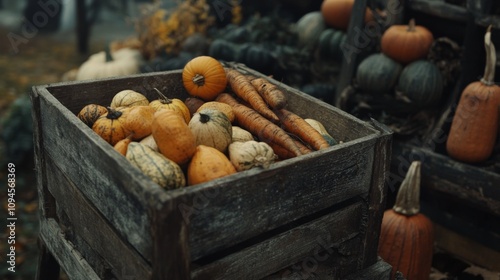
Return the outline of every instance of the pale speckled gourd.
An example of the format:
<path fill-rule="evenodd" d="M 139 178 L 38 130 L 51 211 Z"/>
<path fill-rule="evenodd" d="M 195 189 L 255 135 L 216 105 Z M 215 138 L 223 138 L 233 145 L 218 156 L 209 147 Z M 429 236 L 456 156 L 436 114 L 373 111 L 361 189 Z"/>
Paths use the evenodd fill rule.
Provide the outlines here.
<path fill-rule="evenodd" d="M 254 141 L 240 142 L 234 142 L 229 145 L 229 158 L 231 162 L 235 167 L 237 171 L 242 171 L 250 169 L 256 167 L 268 168 L 270 164 L 274 162 L 277 157 L 274 152 L 272 148 L 267 143 Z"/>
<path fill-rule="evenodd" d="M 76 80 L 82 80 L 97 79 L 136 74 L 140 73 L 140 67 L 144 61 L 141 53 L 139 50 L 128 48 L 124 48 L 110 53 L 109 49 L 92 55 L 80 66 L 76 75 Z"/>
<path fill-rule="evenodd" d="M 225 152 L 232 141 L 232 125 L 227 116 L 223 112 L 213 109 L 204 109 L 194 114 L 188 126 L 196 138 L 196 145 L 203 145 L 215 148 L 221 152 Z"/>
<path fill-rule="evenodd" d="M 138 142 L 149 147 L 153 149 L 154 151 L 159 152 L 159 149 L 157 144 L 152 134 L 149 135 Z"/>
<path fill-rule="evenodd" d="M 130 163 L 139 169 L 156 183 L 162 187 L 168 189 L 174 189 L 184 187 L 186 184 L 186 178 L 180 166 L 174 162 L 168 159 L 160 153 L 156 152 L 147 146 L 137 142 L 131 142 L 128 146 L 126 157 Z"/>
<path fill-rule="evenodd" d="M 252 134 L 248 131 L 238 126 L 232 126 L 232 142 L 243 142 L 255 140 Z"/>
<path fill-rule="evenodd" d="M 126 89 L 128 90 L 123 90 L 115 94 L 109 106 L 113 108 L 126 107 L 139 106 L 143 105 L 145 106 L 149 105 L 149 100 L 142 94 L 133 90 L 132 90 Z"/>

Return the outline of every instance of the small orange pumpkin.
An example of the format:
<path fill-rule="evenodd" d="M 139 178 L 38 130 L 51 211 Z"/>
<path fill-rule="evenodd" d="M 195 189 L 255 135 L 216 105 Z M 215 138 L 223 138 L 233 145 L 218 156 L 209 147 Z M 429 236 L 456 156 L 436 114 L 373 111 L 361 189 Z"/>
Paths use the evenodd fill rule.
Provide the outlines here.
<path fill-rule="evenodd" d="M 107 112 L 98 118 L 95 122 L 92 127 L 93 131 L 103 138 L 106 141 L 110 144 L 114 146 L 117 142 L 127 137 L 130 133 L 124 124 L 125 118 L 122 117 L 123 113 L 121 110 L 114 109 L 110 107 L 107 107 Z"/>
<path fill-rule="evenodd" d="M 101 116 L 106 113 L 107 113 L 107 111 L 106 107 L 96 104 L 89 104 L 85 106 L 84 106 L 80 112 L 78 113 L 77 117 L 88 126 L 92 127 L 95 121 Z"/>
<path fill-rule="evenodd" d="M 434 39 L 433 34 L 425 26 L 416 25 L 415 20 L 411 19 L 408 25 L 393 25 L 384 32 L 381 38 L 381 51 L 391 58 L 401 63 L 406 64 L 421 59 L 425 58 L 428 54 Z"/>
<path fill-rule="evenodd" d="M 484 161 L 490 157 L 493 151 L 498 134 L 499 121 L 500 87 L 494 83 L 496 60 L 496 53 L 495 48 L 491 40 L 491 27 L 490 25 L 485 36 L 486 58 L 486 65 L 483 78 L 479 81 L 474 82 L 468 85 L 463 91 L 454 115 L 446 144 L 446 148 L 449 156 L 457 160 L 470 163 L 478 163 Z"/>
<path fill-rule="evenodd" d="M 382 220 L 378 251 L 380 257 L 392 266 L 392 271 L 390 279 L 394 279 L 395 271 L 400 271 L 404 275 L 405 279 L 428 280 L 432 264 L 434 240 L 434 231 L 432 221 L 423 214 L 419 213 L 420 207 L 420 202 L 419 198 L 420 190 L 420 183 L 421 179 L 420 175 L 421 161 L 413 161 L 401 185 L 397 195 L 396 202 L 393 208 L 385 211 Z"/>
<path fill-rule="evenodd" d="M 132 141 L 132 134 L 130 134 L 130 135 L 123 139 L 119 141 L 114 145 L 114 149 L 118 152 L 124 156 L 126 156 L 128 146 Z"/>
<path fill-rule="evenodd" d="M 214 100 L 218 94 L 222 92 L 227 87 L 227 79 L 225 71 L 221 63 L 217 60 L 209 56 L 198 56 L 188 62 L 183 69 L 182 74 L 183 84 L 188 93 L 192 95 L 200 98 L 206 101 Z"/>
<path fill-rule="evenodd" d="M 198 145 L 194 154 L 188 166 L 187 173 L 187 177 L 188 185 L 193 185 L 206 182 L 218 178 L 230 175 L 237 172 L 235 168 L 226 155 L 215 148 L 203 145 Z"/>
<path fill-rule="evenodd" d="M 169 159 L 180 165 L 187 163 L 193 155 L 196 149 L 196 140 L 194 135 L 181 115 L 172 110 L 167 109 L 163 109 L 154 113 L 154 116 L 152 124 L 152 134 L 160 152 L 162 154 Z"/>
<path fill-rule="evenodd" d="M 181 114 L 187 123 L 189 123 L 191 116 L 189 109 L 183 101 L 179 99 L 175 98 L 170 99 L 163 94 L 158 89 L 154 88 L 160 97 L 160 98 L 149 103 L 149 105 L 157 111 L 163 108 L 164 109 L 170 109 L 175 111 Z"/>
<path fill-rule="evenodd" d="M 327 25 L 336 29 L 346 31 L 348 28 L 349 22 L 354 3 L 354 0 L 324 0 L 321 5 L 320 10 L 324 20 Z M 367 8 L 365 14 L 365 23 L 374 20 L 373 14 L 370 9 Z"/>

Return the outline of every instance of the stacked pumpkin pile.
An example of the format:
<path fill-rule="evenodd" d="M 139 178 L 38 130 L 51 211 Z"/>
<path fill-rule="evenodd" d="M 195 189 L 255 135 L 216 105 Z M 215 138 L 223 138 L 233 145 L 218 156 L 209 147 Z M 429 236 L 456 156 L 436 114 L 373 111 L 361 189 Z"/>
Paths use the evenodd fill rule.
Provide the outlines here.
<path fill-rule="evenodd" d="M 89 104 L 79 112 L 78 117 L 145 174 L 162 187 L 172 189 L 205 182 L 256 167 L 266 168 L 275 161 L 302 155 L 316 150 L 328 148 L 336 143 L 319 122 L 311 119 L 304 119 L 286 109 L 287 99 L 285 93 L 265 79 L 250 76 L 234 68 L 224 68 L 220 62 L 210 56 L 199 56 L 187 63 L 182 72 L 183 85 L 190 96 L 183 101 L 176 98 L 168 98 L 156 88 L 159 98 L 150 102 L 144 94 L 131 90 L 124 90 L 117 93 L 107 108 L 100 104 Z"/>
<path fill-rule="evenodd" d="M 359 64 L 356 74 L 356 86 L 363 92 L 370 94 L 391 94 L 398 92 L 393 97 L 410 105 L 406 107 L 410 110 L 419 110 L 434 107 L 440 101 L 443 89 L 443 79 L 439 68 L 426 58 L 434 40 L 433 35 L 426 27 L 417 25 L 413 19 L 406 25 L 394 25 L 390 27 L 383 33 L 380 44 L 381 52 L 370 55 Z"/>

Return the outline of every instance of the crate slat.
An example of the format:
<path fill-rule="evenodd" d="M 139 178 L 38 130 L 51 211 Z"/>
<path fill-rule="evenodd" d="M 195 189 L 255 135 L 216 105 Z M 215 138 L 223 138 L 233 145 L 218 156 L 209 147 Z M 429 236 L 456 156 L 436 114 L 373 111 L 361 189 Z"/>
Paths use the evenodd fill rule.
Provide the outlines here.
<path fill-rule="evenodd" d="M 99 277 L 81 255 L 69 242 L 67 242 L 58 224 L 53 218 L 40 221 L 40 233 L 43 238 L 44 243 L 51 252 L 56 252 L 58 253 L 53 255 L 64 270 L 65 271 L 70 272 L 72 276 L 71 280 L 99 280 Z"/>
<path fill-rule="evenodd" d="M 133 277 L 136 279 L 149 279 L 151 276 L 151 268 L 133 248 L 128 244 L 124 243 L 122 238 L 117 234 L 113 228 L 101 214 L 96 211 L 96 210 L 58 167 L 50 157 L 46 157 L 47 167 L 47 173 L 49 184 L 49 190 L 56 200 L 58 209 L 63 211 L 68 217 L 71 222 L 69 226 L 73 234 L 78 235 L 103 258 L 108 261 L 116 276 L 123 278 L 122 273 L 126 272 L 127 276 L 131 276 L 127 269 L 128 264 L 133 263 L 135 264 Z"/>

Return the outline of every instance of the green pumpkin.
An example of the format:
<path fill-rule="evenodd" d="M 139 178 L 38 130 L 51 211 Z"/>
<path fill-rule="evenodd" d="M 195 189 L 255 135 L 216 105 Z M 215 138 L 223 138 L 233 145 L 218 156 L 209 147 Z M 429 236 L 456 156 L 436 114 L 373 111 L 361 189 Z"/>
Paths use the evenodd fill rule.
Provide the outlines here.
<path fill-rule="evenodd" d="M 440 71 L 436 65 L 426 60 L 418 60 L 407 65 L 403 70 L 399 78 L 398 85 L 398 89 L 414 103 L 417 107 L 421 108 L 435 105 L 441 98 L 443 87 L 443 78 Z"/>
<path fill-rule="evenodd" d="M 215 39 L 210 45 L 208 52 L 208 55 L 215 58 L 219 60 L 228 61 L 234 61 L 236 58 L 237 53 L 239 48 L 236 44 L 222 39 Z"/>
<path fill-rule="evenodd" d="M 268 73 L 272 69 L 276 62 L 276 60 L 271 51 L 271 50 L 259 44 L 247 43 L 240 46 L 236 55 L 236 61 L 244 64 L 250 68 L 261 72 Z"/>
<path fill-rule="evenodd" d="M 381 53 L 377 53 L 369 56 L 362 60 L 357 69 L 356 80 L 358 86 L 362 91 L 370 93 L 379 94 L 390 93 L 397 83 L 399 75 L 403 68 L 401 64 Z"/>
<path fill-rule="evenodd" d="M 343 31 L 339 31 L 331 28 L 328 28 L 322 32 L 319 38 L 318 44 L 318 48 L 321 58 L 329 59 L 333 59 L 339 61 L 341 60 L 342 56 L 342 52 L 341 45 L 346 39 L 346 35 Z"/>
<path fill-rule="evenodd" d="M 314 11 L 308 13 L 304 15 L 297 21 L 296 26 L 297 33 L 300 45 L 303 46 L 310 45 L 316 43 L 321 34 L 326 27 L 324 19 L 320 11 Z"/>

